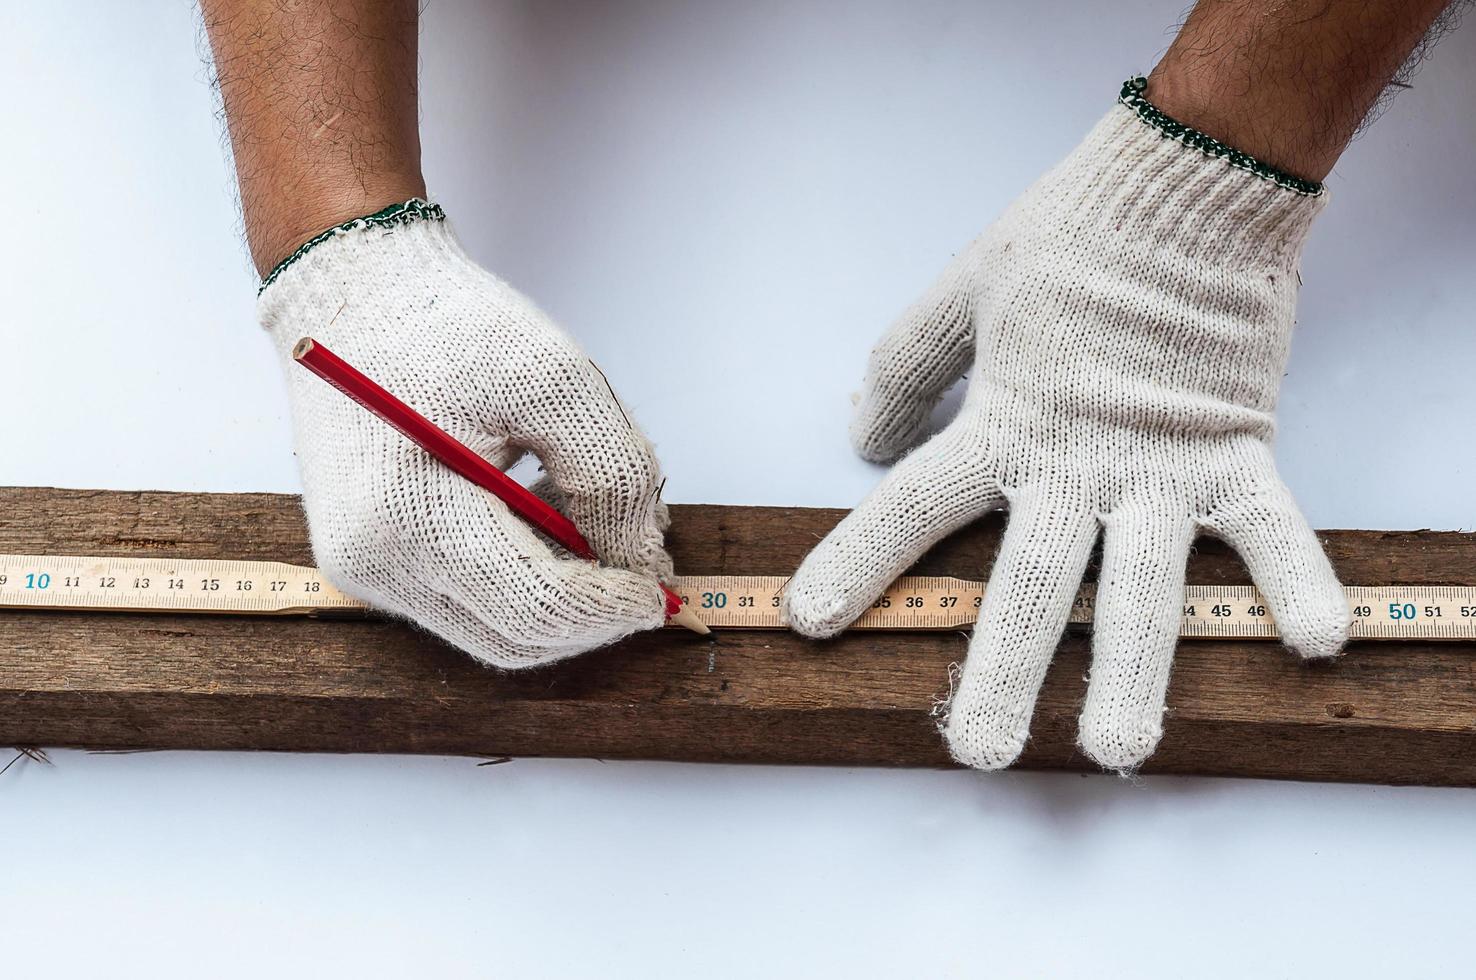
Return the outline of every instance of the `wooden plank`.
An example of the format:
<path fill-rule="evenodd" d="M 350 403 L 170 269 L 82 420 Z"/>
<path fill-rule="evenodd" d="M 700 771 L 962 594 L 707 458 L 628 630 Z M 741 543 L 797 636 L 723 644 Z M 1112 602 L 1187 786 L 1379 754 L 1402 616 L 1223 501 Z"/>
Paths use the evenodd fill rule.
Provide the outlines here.
<path fill-rule="evenodd" d="M 717 645 L 678 631 L 642 635 L 612 649 L 532 672 L 505 674 L 486 669 L 421 632 L 390 622 L 0 612 L 0 744 L 110 748 L 238 749 L 587 757 L 894 766 L 948 766 L 930 711 L 947 686 L 948 666 L 966 653 L 964 633 L 857 633 L 824 644 L 777 632 L 725 632 Z M 1476 643 L 1358 643 L 1336 664 L 1305 666 L 1273 642 L 1185 641 L 1175 664 L 1165 738 L 1145 771 L 1436 785 L 1476 785 Z M 0 488 L 0 552 L 164 555 L 311 562 L 304 523 L 296 497 L 260 494 L 213 495 Z M 669 542 L 684 573 L 786 574 L 843 514 L 838 510 L 677 505 Z M 1329 530 L 1322 538 L 1347 584 L 1460 584 L 1476 581 L 1476 534 Z M 1067 636 L 1050 671 L 1021 766 L 1092 769 L 1073 744 L 1088 663 L 1086 636 Z M 944 542 L 919 565 L 919 573 L 984 577 L 990 565 L 1003 522 L 985 521 Z M 1248 580 L 1238 560 L 1219 543 L 1205 540 L 1190 562 L 1190 583 L 1241 584 Z"/>

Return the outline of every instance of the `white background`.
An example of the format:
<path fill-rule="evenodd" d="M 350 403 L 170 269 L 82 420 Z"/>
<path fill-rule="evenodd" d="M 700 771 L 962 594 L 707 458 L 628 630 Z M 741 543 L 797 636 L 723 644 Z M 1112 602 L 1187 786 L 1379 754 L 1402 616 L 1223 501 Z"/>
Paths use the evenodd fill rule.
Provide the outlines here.
<path fill-rule="evenodd" d="M 1466 974 L 1476 797 L 1466 791 L 1021 773 L 901 772 L 534 761 L 482 768 L 465 759 L 54 752 L 52 768 L 21 762 L 0 779 L 0 961 L 7 976 L 868 976 L 1428 976 Z M 1067 151 L 1110 104 L 1123 77 L 1151 67 L 1181 13 L 1180 0 L 884 3 L 428 2 L 423 41 L 426 173 L 472 252 L 550 309 L 607 370 L 662 452 L 672 501 L 850 506 L 879 478 L 846 447 L 847 399 L 884 324 L 1027 183 Z M 6 233 L 0 235 L 0 485 L 296 491 L 280 371 L 253 320 L 254 284 L 237 237 L 232 190 L 185 0 L 65 4 L 11 0 L 0 11 Z M 1476 28 L 1453 34 L 1384 118 L 1346 154 L 1305 260 L 1299 332 L 1283 398 L 1278 457 L 1316 526 L 1459 528 L 1476 525 L 1469 422 L 1476 411 L 1476 213 L 1471 184 L 1476 125 Z"/>

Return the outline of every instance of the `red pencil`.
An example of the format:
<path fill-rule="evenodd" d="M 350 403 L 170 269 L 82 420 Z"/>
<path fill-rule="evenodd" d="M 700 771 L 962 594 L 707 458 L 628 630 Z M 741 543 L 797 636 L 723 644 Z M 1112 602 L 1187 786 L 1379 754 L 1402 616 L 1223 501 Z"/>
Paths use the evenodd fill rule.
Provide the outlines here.
<path fill-rule="evenodd" d="M 294 359 L 386 422 L 458 474 L 497 496 L 517 515 L 580 558 L 598 560 L 597 554 L 568 518 L 329 350 L 310 338 L 302 338 L 291 352 Z M 663 584 L 667 619 L 703 635 L 711 632 L 677 595 Z"/>

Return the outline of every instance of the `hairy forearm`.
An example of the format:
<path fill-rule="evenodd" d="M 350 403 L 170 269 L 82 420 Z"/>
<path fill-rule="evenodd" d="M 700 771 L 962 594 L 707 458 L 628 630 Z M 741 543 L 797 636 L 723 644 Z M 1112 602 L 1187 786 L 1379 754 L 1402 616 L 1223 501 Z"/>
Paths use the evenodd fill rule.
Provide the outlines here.
<path fill-rule="evenodd" d="M 417 113 L 417 0 L 201 0 L 234 156 L 248 243 L 257 269 L 263 275 L 305 239 L 325 228 L 425 192 L 421 171 Z"/>
<path fill-rule="evenodd" d="M 1199 0 L 1170 48 L 1149 77 L 1148 96 L 1155 105 L 1170 116 L 1290 174 L 1318 182 L 1328 174 L 1385 87 L 1450 0 Z"/>

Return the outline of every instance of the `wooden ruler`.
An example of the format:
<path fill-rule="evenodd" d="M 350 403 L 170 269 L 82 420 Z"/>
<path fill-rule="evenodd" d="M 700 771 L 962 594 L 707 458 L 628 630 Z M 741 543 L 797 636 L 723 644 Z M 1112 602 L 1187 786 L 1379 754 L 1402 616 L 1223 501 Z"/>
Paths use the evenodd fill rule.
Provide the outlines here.
<path fill-rule="evenodd" d="M 317 568 L 274 562 L 223 560 L 194 560 L 144 556 L 115 557 L 0 555 L 0 608 L 94 611 L 270 615 L 309 615 L 338 611 L 364 611 L 368 606 L 333 587 Z"/>
<path fill-rule="evenodd" d="M 1476 639 L 1476 586 L 1345 586 L 1352 618 L 1349 637 L 1363 639 Z M 960 578 L 903 576 L 850 628 L 905 630 L 945 630 L 971 627 L 977 618 L 984 594 L 984 583 Z M 779 603 L 786 576 L 700 576 L 677 579 L 673 587 L 709 626 L 753 629 L 780 628 Z M 1253 586 L 1188 586 L 1185 591 L 1179 636 L 1234 639 L 1274 639 L 1279 635 L 1265 600 Z M 1095 618 L 1096 585 L 1086 584 L 1078 591 L 1068 622 L 1083 627 Z"/>
<path fill-rule="evenodd" d="M 369 607 L 332 586 L 317 568 L 273 562 L 130 557 L 0 555 L 0 608 L 57 610 L 258 615 L 363 615 Z M 1350 637 L 1364 639 L 1476 640 L 1476 586 L 1346 586 L 1352 618 Z M 956 578 L 903 576 L 857 622 L 853 628 L 895 630 L 949 630 L 972 627 L 982 603 L 984 583 Z M 786 576 L 678 576 L 670 586 L 713 628 L 778 629 L 780 600 Z M 1278 634 L 1265 601 L 1252 586 L 1189 586 L 1184 597 L 1180 636 L 1234 639 L 1274 639 Z M 1095 612 L 1095 586 L 1085 585 L 1078 594 L 1069 619 L 1072 624 L 1089 625 Z"/>

